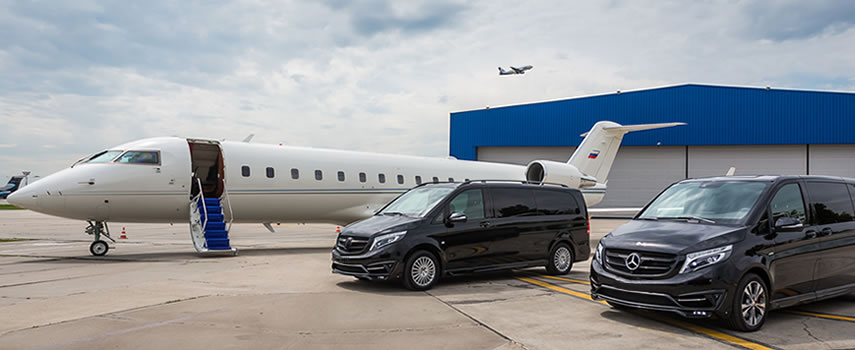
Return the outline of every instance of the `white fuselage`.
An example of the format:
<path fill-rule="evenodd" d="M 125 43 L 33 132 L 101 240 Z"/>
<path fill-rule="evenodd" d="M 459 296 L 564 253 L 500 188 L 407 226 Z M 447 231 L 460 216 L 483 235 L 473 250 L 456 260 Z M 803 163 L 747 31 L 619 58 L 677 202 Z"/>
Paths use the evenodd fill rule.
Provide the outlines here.
<path fill-rule="evenodd" d="M 224 190 L 221 196 L 226 218 L 234 222 L 257 223 L 302 222 L 345 224 L 367 217 L 401 193 L 417 185 L 416 176 L 420 176 L 422 182 L 479 179 L 525 180 L 526 166 L 449 159 L 394 155 L 222 141 L 219 145 L 222 153 Z M 140 140 L 111 148 L 119 151 L 138 150 L 160 152 L 160 164 L 82 163 L 53 174 L 15 193 L 9 202 L 31 209 L 53 215 L 76 219 L 108 222 L 180 223 L 188 220 L 192 186 L 198 186 L 193 180 L 192 160 L 187 138 L 164 137 Z M 583 190 L 588 206 L 601 202 L 605 188 L 587 188 Z M 298 169 L 299 178 L 292 178 L 292 169 Z M 249 176 L 244 176 L 244 167 L 249 167 Z M 316 171 L 321 171 L 322 179 L 316 179 Z M 365 173 L 365 181 L 360 181 L 360 173 Z M 268 168 L 272 168 L 272 177 L 268 177 Z M 340 181 L 339 172 L 343 172 L 345 178 Z M 381 173 L 386 181 L 380 182 Z"/>

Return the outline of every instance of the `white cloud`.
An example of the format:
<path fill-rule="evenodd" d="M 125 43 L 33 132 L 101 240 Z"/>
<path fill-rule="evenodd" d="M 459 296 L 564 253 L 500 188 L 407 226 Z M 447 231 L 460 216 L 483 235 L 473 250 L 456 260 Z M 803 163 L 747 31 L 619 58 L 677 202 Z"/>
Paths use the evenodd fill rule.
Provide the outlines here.
<path fill-rule="evenodd" d="M 855 32 L 852 28 L 855 8 L 847 2 L 789 2 L 759 3 L 650 1 L 646 2 L 450 2 L 248 1 L 221 4 L 153 1 L 142 5 L 92 0 L 72 3 L 10 2 L 0 7 L 0 61 L 0 142 L 16 147 L 0 147 L 0 170 L 14 173 L 25 168 L 43 175 L 66 166 L 79 157 L 130 140 L 149 136 L 172 135 L 241 139 L 252 132 L 256 142 L 439 156 L 448 154 L 448 114 L 453 111 L 687 82 L 846 90 L 855 89 Z M 524 76 L 498 77 L 496 66 L 531 64 L 536 68 Z"/>

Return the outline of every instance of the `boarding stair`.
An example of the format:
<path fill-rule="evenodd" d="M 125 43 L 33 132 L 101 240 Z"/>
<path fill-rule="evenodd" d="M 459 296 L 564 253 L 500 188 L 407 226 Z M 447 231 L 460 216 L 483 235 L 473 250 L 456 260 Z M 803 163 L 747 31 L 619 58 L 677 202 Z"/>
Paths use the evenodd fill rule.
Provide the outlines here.
<path fill-rule="evenodd" d="M 225 217 L 221 198 L 205 198 L 201 190 L 200 193 L 191 200 L 190 209 L 191 237 L 195 248 L 199 253 L 214 252 L 230 252 L 235 253 L 238 251 L 231 247 L 228 234 L 229 230 Z"/>

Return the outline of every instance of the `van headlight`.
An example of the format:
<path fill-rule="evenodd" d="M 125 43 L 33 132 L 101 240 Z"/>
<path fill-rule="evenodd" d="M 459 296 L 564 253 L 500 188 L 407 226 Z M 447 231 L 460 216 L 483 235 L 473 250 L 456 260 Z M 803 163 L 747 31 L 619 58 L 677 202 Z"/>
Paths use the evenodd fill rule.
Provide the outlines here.
<path fill-rule="evenodd" d="M 373 251 L 376 249 L 380 249 L 396 242 L 400 241 L 405 235 L 408 231 L 402 231 L 386 234 L 380 235 L 374 238 L 374 240 L 369 250 L 369 251 Z"/>
<path fill-rule="evenodd" d="M 732 250 L 732 245 L 729 245 L 721 247 L 687 254 L 685 263 L 680 271 L 682 273 L 696 271 L 723 261 L 729 257 Z"/>
<path fill-rule="evenodd" d="M 604 249 L 602 244 L 603 243 L 599 242 L 595 252 L 595 259 L 598 263 L 602 265 L 603 264 L 602 260 L 603 250 Z"/>

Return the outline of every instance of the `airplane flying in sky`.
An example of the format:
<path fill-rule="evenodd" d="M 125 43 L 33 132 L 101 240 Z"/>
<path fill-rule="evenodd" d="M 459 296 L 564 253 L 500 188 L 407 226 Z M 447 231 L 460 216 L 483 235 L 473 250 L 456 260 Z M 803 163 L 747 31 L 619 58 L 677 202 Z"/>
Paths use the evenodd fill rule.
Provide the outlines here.
<path fill-rule="evenodd" d="M 499 75 L 508 75 L 525 74 L 525 71 L 529 70 L 533 68 L 533 66 L 529 65 L 525 65 L 527 66 L 518 67 L 510 66 L 510 70 L 506 71 L 502 67 L 498 67 L 499 71 Z"/>
<path fill-rule="evenodd" d="M 197 252 L 231 250 L 228 233 L 232 222 L 263 224 L 272 232 L 271 223 L 285 222 L 347 224 L 370 216 L 399 194 L 421 183 L 429 182 L 495 179 L 558 183 L 581 190 L 589 206 L 600 202 L 605 194 L 607 177 L 623 137 L 627 132 L 675 126 L 684 123 L 669 123 L 623 126 L 613 122 L 602 121 L 595 124 L 567 162 L 536 160 L 526 166 L 461 160 L 294 147 L 201 139 L 166 137 L 144 139 L 116 146 L 81 159 L 70 167 L 43 178 L 11 194 L 7 199 L 10 204 L 51 215 L 88 221 L 86 232 L 95 237 L 89 251 L 97 257 L 106 254 L 110 247 L 101 237 L 112 240 L 107 222 L 177 223 L 189 221 L 191 239 Z"/>

